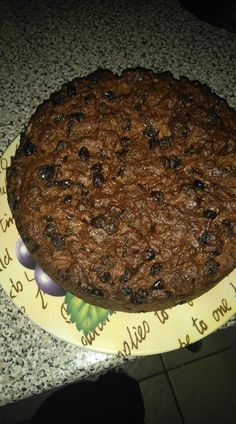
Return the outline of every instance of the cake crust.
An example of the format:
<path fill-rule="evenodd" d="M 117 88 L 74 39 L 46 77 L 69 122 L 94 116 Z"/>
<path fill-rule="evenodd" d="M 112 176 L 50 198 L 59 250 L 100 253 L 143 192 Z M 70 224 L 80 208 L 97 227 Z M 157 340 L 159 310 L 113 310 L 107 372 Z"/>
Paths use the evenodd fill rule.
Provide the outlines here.
<path fill-rule="evenodd" d="M 119 77 L 108 70 L 99 70 L 83 78 L 77 78 L 66 84 L 38 107 L 21 136 L 19 147 L 7 173 L 7 191 L 9 204 L 20 235 L 37 262 L 54 281 L 87 302 L 113 310 L 131 312 L 149 311 L 167 308 L 194 298 L 209 290 L 236 267 L 235 221 L 236 221 L 236 114 L 224 100 L 213 94 L 207 86 L 184 78 L 176 79 L 169 73 L 156 74 L 150 70 L 138 68 L 125 70 Z"/>

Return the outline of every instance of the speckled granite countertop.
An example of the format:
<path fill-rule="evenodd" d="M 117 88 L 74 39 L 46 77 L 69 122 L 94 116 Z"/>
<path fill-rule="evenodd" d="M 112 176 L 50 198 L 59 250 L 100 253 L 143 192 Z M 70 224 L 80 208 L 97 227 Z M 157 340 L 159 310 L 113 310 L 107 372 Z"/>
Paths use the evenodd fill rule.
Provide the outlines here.
<path fill-rule="evenodd" d="M 22 129 L 38 103 L 45 99 L 51 91 L 57 88 L 66 80 L 89 73 L 99 67 L 106 67 L 118 72 L 127 67 L 142 66 L 158 70 L 170 70 L 177 76 L 185 74 L 192 79 L 198 79 L 209 84 L 217 94 L 225 97 L 231 106 L 236 107 L 236 36 L 221 29 L 215 28 L 192 16 L 180 6 L 177 0 L 137 0 L 132 1 L 92 0 L 78 0 L 57 1 L 43 0 L 36 2 L 21 0 L 0 0 L 0 82 L 1 86 L 0 99 L 0 151 L 4 150 Z M 0 380 L 1 404 L 29 396 L 60 385 L 93 375 L 119 364 L 123 361 L 112 356 L 84 350 L 59 340 L 39 328 L 24 316 L 0 289 L 1 303 Z"/>

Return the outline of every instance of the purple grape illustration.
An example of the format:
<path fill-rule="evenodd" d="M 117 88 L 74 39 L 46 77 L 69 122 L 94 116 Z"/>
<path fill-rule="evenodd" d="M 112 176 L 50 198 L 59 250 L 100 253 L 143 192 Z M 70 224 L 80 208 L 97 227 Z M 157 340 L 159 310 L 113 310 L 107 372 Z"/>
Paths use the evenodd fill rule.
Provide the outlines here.
<path fill-rule="evenodd" d="M 20 263 L 25 267 L 30 269 L 34 269 L 36 265 L 36 263 L 21 238 L 17 240 L 16 247 L 16 255 Z"/>
<path fill-rule="evenodd" d="M 64 289 L 59 286 L 46 274 L 38 264 L 36 264 L 35 269 L 35 279 L 38 286 L 43 292 L 53 296 L 64 296 L 65 294 L 66 293 Z"/>
<path fill-rule="evenodd" d="M 67 312 L 70 317 L 71 322 L 76 324 L 78 331 L 82 331 L 86 337 L 90 331 L 95 331 L 99 323 L 104 322 L 108 316 L 112 315 L 113 311 L 108 310 L 92 305 L 86 303 L 69 292 L 67 292 L 52 280 L 35 261 L 21 238 L 18 238 L 16 245 L 16 255 L 21 265 L 32 270 L 34 269 L 34 276 L 38 287 L 46 294 L 53 296 L 65 296 L 65 303 L 67 306 Z"/>

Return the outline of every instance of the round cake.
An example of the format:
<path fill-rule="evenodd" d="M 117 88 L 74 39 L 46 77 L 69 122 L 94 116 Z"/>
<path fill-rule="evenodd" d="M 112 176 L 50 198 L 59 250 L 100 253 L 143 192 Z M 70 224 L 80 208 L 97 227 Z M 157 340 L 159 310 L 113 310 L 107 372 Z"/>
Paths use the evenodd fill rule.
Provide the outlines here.
<path fill-rule="evenodd" d="M 236 114 L 223 99 L 212 93 L 207 86 L 183 77 L 175 79 L 170 72 L 157 74 L 149 70 L 139 68 L 125 70 L 118 76 L 107 70 L 99 70 L 83 78 L 78 78 L 66 84 L 38 107 L 21 136 L 20 143 L 7 174 L 7 189 L 9 204 L 20 235 L 36 261 L 57 284 L 87 302 L 113 310 L 131 312 L 152 311 L 171 307 L 197 297 L 211 288 L 233 270 L 236 264 L 236 155 Z"/>

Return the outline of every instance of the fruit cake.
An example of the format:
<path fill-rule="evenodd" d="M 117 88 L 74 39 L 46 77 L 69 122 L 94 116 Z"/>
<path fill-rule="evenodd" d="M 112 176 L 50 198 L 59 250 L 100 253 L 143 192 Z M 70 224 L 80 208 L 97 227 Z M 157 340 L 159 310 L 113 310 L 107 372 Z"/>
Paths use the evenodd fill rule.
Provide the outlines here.
<path fill-rule="evenodd" d="M 208 86 L 184 77 L 176 78 L 170 73 L 155 73 L 149 69 L 126 69 L 119 76 L 108 70 L 98 70 L 89 75 L 64 84 L 36 109 L 20 139 L 20 143 L 7 174 L 7 189 L 9 204 L 20 235 L 36 261 L 57 284 L 87 302 L 113 310 L 131 312 L 152 311 L 171 307 L 197 297 L 210 289 L 234 269 L 236 262 L 236 241 L 235 237 L 236 205 L 236 114 L 223 99 L 214 94 Z"/>

